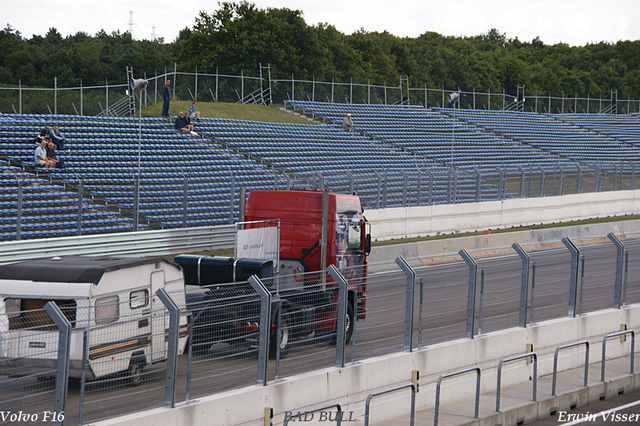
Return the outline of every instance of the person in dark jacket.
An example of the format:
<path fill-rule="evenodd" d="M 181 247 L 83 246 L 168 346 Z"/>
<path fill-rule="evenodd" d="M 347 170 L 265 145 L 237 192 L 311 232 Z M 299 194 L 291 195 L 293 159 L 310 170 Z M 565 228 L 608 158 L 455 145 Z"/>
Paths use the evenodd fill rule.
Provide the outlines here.
<path fill-rule="evenodd" d="M 176 117 L 175 122 L 175 129 L 180 131 L 184 134 L 190 133 L 195 134 L 195 132 L 193 132 L 193 125 L 189 124 L 188 125 L 188 120 L 186 116 L 185 117 L 183 111 L 180 111 L 178 117 Z"/>
<path fill-rule="evenodd" d="M 171 93 L 170 95 L 170 80 L 168 79 L 167 78 L 166 83 L 163 87 L 163 99 L 162 116 L 168 118 L 169 116 L 169 106 Z"/>

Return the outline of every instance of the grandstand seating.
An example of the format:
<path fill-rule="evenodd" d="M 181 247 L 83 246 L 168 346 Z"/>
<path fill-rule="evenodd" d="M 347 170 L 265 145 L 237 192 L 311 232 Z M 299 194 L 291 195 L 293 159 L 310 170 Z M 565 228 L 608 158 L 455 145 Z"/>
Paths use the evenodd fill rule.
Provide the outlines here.
<path fill-rule="evenodd" d="M 368 208 L 437 203 L 475 201 L 478 185 L 483 200 L 518 194 L 503 192 L 489 176 L 535 168 L 550 172 L 560 167 L 568 170 L 598 162 L 604 165 L 636 160 L 640 151 L 640 126 L 637 115 L 540 114 L 502 111 L 456 110 L 449 109 L 402 105 L 335 104 L 318 102 L 296 101 L 285 104 L 322 120 L 326 124 L 291 124 L 203 118 L 194 123 L 199 136 L 178 134 L 167 120 L 159 118 L 126 118 L 23 114 L 0 114 L 0 166 L 3 188 L 0 192 L 0 240 L 16 239 L 18 181 L 23 179 L 23 200 L 20 231 L 22 239 L 75 234 L 77 230 L 78 183 L 82 180 L 82 233 L 132 230 L 134 182 L 140 168 L 139 205 L 142 228 L 183 227 L 186 190 L 187 226 L 226 224 L 236 214 L 240 186 L 248 190 L 296 187 L 318 188 L 326 184 L 331 190 L 345 192 L 353 188 Z M 67 150 L 59 153 L 67 165 L 66 170 L 43 170 L 33 162 L 34 138 L 45 124 L 58 124 L 67 138 Z M 344 132 L 340 124 L 348 112 L 354 119 L 354 132 Z"/>

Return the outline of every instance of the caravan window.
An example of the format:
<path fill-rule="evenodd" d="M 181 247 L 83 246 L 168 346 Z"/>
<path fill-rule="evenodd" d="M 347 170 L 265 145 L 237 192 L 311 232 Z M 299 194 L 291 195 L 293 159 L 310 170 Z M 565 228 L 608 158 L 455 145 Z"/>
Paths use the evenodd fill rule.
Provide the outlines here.
<path fill-rule="evenodd" d="M 148 305 L 149 296 L 148 294 L 148 290 L 143 290 L 135 291 L 130 293 L 130 308 L 133 309 L 144 307 Z"/>
<path fill-rule="evenodd" d="M 95 303 L 95 324 L 104 324 L 112 322 L 117 321 L 119 317 L 119 296 L 110 296 L 97 299 Z"/>
<path fill-rule="evenodd" d="M 32 299 L 15 299 L 7 298 L 5 301 L 6 314 L 9 319 L 9 329 L 15 329 L 38 328 L 43 329 L 55 329 L 54 323 L 44 309 L 44 306 L 50 301 L 56 304 L 74 328 L 76 324 L 76 312 L 77 306 L 75 300 L 54 300 Z"/>

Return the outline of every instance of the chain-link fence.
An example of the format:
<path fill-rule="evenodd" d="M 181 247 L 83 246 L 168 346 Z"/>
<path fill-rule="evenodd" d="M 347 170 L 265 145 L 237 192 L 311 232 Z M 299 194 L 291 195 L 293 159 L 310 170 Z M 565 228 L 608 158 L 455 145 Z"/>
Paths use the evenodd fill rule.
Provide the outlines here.
<path fill-rule="evenodd" d="M 0 402 L 2 409 L 40 415 L 64 408 L 66 424 L 81 424 L 157 407 L 174 407 L 176 403 L 255 384 L 265 386 L 293 375 L 353 363 L 363 359 L 396 352 L 417 350 L 428 345 L 461 338 L 471 338 L 490 332 L 604 309 L 619 308 L 638 301 L 637 258 L 640 252 L 640 240 L 609 235 L 605 238 L 556 242 L 470 253 L 462 249 L 458 254 L 353 267 L 259 279 L 252 276 L 248 282 L 227 283 L 152 293 L 149 286 L 133 290 L 126 299 L 108 295 L 95 300 L 59 300 L 52 304 L 40 299 L 3 298 L 0 319 Z M 73 378 L 68 384 L 57 379 L 66 375 Z M 59 361 L 70 360 L 66 366 Z"/>

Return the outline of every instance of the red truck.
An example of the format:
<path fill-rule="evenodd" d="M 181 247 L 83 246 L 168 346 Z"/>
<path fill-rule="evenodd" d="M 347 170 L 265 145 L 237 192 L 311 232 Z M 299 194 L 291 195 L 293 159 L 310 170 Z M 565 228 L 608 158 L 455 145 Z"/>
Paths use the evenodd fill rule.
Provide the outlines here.
<path fill-rule="evenodd" d="M 353 330 L 351 326 L 357 306 L 357 320 L 364 320 L 366 316 L 366 293 L 367 257 L 371 249 L 370 227 L 366 221 L 359 198 L 353 195 L 314 191 L 280 191 L 262 190 L 249 192 L 243 219 L 247 222 L 280 219 L 280 257 L 279 262 L 280 288 L 288 303 L 284 308 L 293 313 L 306 306 L 314 307 L 315 329 L 331 331 L 335 330 L 336 313 L 333 307 L 338 297 L 336 283 L 327 275 L 327 282 L 312 301 L 307 297 L 297 299 L 296 294 L 302 294 L 305 287 L 317 288 L 318 280 L 317 274 L 304 273 L 324 270 L 330 265 L 335 265 L 349 282 L 346 343 L 350 341 Z M 323 226 L 326 230 L 326 245 L 322 242 Z M 320 308 L 330 305 L 332 310 Z"/>
<path fill-rule="evenodd" d="M 184 268 L 186 284 L 207 286 L 208 290 L 197 299 L 197 294 L 187 294 L 187 306 L 195 313 L 193 344 L 205 351 L 215 341 L 247 341 L 255 343 L 257 327 L 242 327 L 243 324 L 258 324 L 259 306 L 252 303 L 237 305 L 224 302 L 238 288 L 221 283 L 246 280 L 249 275 L 258 275 L 277 298 L 271 309 L 270 357 L 275 357 L 279 341 L 281 357 L 286 353 L 291 343 L 324 333 L 329 334 L 336 330 L 338 290 L 331 276 L 312 272 L 325 270 L 330 265 L 335 265 L 349 282 L 345 342 L 349 342 L 352 336 L 356 311 L 358 321 L 366 318 L 366 296 L 367 256 L 370 252 L 371 240 L 368 226 L 358 196 L 317 191 L 251 191 L 248 195 L 242 219 L 248 228 L 261 226 L 254 222 L 280 220 L 279 257 L 275 275 L 272 261 L 240 258 L 224 258 L 181 255 L 173 259 Z M 277 339 L 278 317 L 280 315 L 280 340 Z"/>

